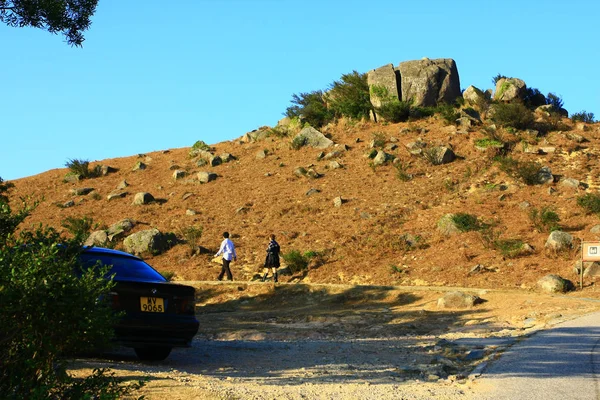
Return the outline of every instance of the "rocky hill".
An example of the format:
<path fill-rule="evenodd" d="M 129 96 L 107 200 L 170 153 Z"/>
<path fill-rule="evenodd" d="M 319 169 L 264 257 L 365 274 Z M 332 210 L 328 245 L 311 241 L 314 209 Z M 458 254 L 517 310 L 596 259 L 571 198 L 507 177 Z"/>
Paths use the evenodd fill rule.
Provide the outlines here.
<path fill-rule="evenodd" d="M 494 161 L 498 148 L 482 146 L 488 124 L 465 127 L 447 124 L 438 116 L 402 123 L 349 122 L 343 119 L 320 130 L 334 143 L 325 149 L 294 145 L 295 135 L 281 136 L 267 127 L 235 140 L 214 144 L 208 153 L 223 156 L 220 163 L 200 151 L 183 148 L 94 162 L 89 167 L 105 166 L 102 176 L 81 180 L 67 178 L 69 169 L 58 169 L 15 181 L 10 203 L 16 208 L 20 197 L 43 200 L 23 225 L 47 224 L 68 233 L 61 225 L 66 218 L 91 218 L 103 230 L 126 218 L 134 222 L 131 232 L 114 232 L 108 245 L 124 249 L 123 239 L 133 233 L 154 228 L 171 240 L 171 247 L 155 250 L 142 255 L 160 271 L 174 272 L 177 280 L 215 280 L 221 266 L 211 260 L 225 230 L 230 231 L 238 249 L 238 262 L 233 264 L 234 280 L 255 280 L 264 258 L 268 235 L 275 232 L 285 254 L 293 250 L 308 255 L 309 268 L 282 277 L 283 281 L 371 284 L 433 285 L 496 288 L 530 288 L 543 276 L 552 273 L 577 281 L 572 269 L 579 256 L 576 239 L 597 240 L 599 235 L 590 231 L 600 221 L 577 204 L 578 197 L 597 192 L 600 173 L 598 161 L 600 129 L 597 124 L 574 123 L 565 117 L 562 121 L 563 128 L 526 141 L 527 132 L 498 128 L 507 143 L 512 143 L 509 154 L 512 160 L 535 161 L 551 175 L 544 183 L 527 184 Z M 547 206 L 559 216 L 560 229 L 574 236 L 574 249 L 552 251 L 545 247 L 549 234 L 531 218 L 532 211 L 541 211 Z M 476 217 L 477 229 L 453 232 L 439 222 L 447 214 Z M 196 251 L 182 240 L 189 227 L 201 227 L 204 231 L 198 243 L 205 251 Z M 457 156 L 451 163 L 432 162 L 430 149 L 443 145 Z M 137 193 L 150 193 L 155 200 L 143 205 L 133 205 Z M 387 153 L 382 165 L 376 165 L 375 153 Z M 586 278 L 587 290 L 593 290 L 592 278 Z M 518 243 L 516 251 L 506 244 Z"/>

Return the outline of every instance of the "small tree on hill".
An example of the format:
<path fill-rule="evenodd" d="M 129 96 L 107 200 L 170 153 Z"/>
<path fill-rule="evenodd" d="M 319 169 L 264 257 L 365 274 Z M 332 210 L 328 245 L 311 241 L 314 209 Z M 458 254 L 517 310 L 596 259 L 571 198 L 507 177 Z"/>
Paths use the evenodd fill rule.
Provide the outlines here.
<path fill-rule="evenodd" d="M 369 114 L 373 107 L 370 101 L 369 87 L 367 81 L 367 74 L 362 74 L 354 70 L 352 73 L 342 75 L 340 81 L 334 81 L 326 95 L 327 104 L 337 118 L 344 116 L 355 119 L 369 118 Z"/>

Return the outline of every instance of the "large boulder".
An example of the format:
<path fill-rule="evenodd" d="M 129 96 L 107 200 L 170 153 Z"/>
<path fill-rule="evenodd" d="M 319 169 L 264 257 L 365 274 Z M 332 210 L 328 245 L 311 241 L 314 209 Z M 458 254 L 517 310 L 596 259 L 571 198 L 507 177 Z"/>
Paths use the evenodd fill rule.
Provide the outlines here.
<path fill-rule="evenodd" d="M 536 287 L 540 290 L 547 293 L 564 293 L 573 290 L 574 286 L 572 282 L 554 274 L 549 274 L 540 279 L 536 284 Z"/>
<path fill-rule="evenodd" d="M 461 96 L 460 83 L 458 72 L 454 59 L 436 59 L 432 60 L 425 58 L 420 60 L 406 61 L 399 64 L 398 69 L 400 73 L 401 83 L 401 100 L 406 101 L 413 101 L 413 106 L 434 106 L 440 103 L 453 103 L 457 98 Z"/>
<path fill-rule="evenodd" d="M 372 164 L 373 162 L 373 166 L 381 166 L 393 161 L 395 157 L 394 156 L 390 154 L 380 150 L 374 158 Z"/>
<path fill-rule="evenodd" d="M 367 72 L 367 82 L 369 87 L 370 99 L 372 105 L 377 109 L 387 102 L 400 99 L 400 78 L 399 71 L 395 69 L 392 63 Z M 379 119 L 382 117 L 378 116 L 373 119 Z"/>
<path fill-rule="evenodd" d="M 466 103 L 470 105 L 479 105 L 488 101 L 488 93 L 482 91 L 476 87 L 471 85 L 463 93 L 463 97 Z"/>
<path fill-rule="evenodd" d="M 154 228 L 154 229 L 140 231 L 128 236 L 124 239 L 123 244 L 125 251 L 136 255 L 149 254 L 159 254 L 166 246 L 166 241 L 163 235 L 158 229 Z"/>
<path fill-rule="evenodd" d="M 494 100 L 499 101 L 506 102 L 510 102 L 519 99 L 523 99 L 527 92 L 527 88 L 525 82 L 520 79 L 516 78 L 502 78 L 497 80 L 496 84 L 496 88 L 494 94 Z"/>
<path fill-rule="evenodd" d="M 294 139 L 295 140 L 299 138 L 303 139 L 305 144 L 312 147 L 320 149 L 324 149 L 333 146 L 334 142 L 326 137 L 319 131 L 312 127 L 307 127 L 302 129 Z"/>
<path fill-rule="evenodd" d="M 560 251 L 572 248 L 573 244 L 573 237 L 569 233 L 561 231 L 554 231 L 550 233 L 550 234 L 545 244 L 545 247 L 550 250 L 556 251 Z"/>

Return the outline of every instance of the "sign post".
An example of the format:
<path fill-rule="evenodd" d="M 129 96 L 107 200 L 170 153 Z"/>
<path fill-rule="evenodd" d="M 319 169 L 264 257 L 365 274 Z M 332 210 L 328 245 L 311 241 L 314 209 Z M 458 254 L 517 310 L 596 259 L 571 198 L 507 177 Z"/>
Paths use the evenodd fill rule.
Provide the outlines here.
<path fill-rule="evenodd" d="M 600 261 L 600 242 L 596 241 L 594 242 L 582 242 L 581 264 L 580 275 L 580 289 L 584 288 L 583 287 L 584 262 L 591 262 Z"/>

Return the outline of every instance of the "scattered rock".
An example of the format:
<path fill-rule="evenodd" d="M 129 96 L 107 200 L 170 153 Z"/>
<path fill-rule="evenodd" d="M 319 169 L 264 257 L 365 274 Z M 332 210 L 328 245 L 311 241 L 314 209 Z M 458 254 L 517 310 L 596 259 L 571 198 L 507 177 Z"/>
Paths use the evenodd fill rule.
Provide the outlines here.
<path fill-rule="evenodd" d="M 132 169 L 132 171 L 145 170 L 147 167 L 147 165 L 141 161 L 138 161 Z"/>
<path fill-rule="evenodd" d="M 95 231 L 90 234 L 84 243 L 84 246 L 95 246 L 104 247 L 108 244 L 109 240 L 107 233 L 103 230 L 98 230 L 100 231 Z"/>
<path fill-rule="evenodd" d="M 536 287 L 540 290 L 547 293 L 564 293 L 573 290 L 575 288 L 572 282 L 554 274 L 549 274 L 540 279 L 536 284 Z"/>
<path fill-rule="evenodd" d="M 94 191 L 94 188 L 84 187 L 86 188 L 78 188 L 72 189 L 70 190 L 71 194 L 78 196 L 84 196 Z"/>
<path fill-rule="evenodd" d="M 128 236 L 124 239 L 123 244 L 125 251 L 135 255 L 152 254 L 159 254 L 162 250 L 166 248 L 165 238 L 158 229 L 154 228 L 155 229 L 145 230 L 141 231 Z"/>
<path fill-rule="evenodd" d="M 341 207 L 343 205 L 344 201 L 341 196 L 333 199 L 334 206 L 337 207 Z"/>
<path fill-rule="evenodd" d="M 154 197 L 149 193 L 145 192 L 139 192 L 134 196 L 133 205 L 143 205 L 148 204 L 155 201 Z"/>
<path fill-rule="evenodd" d="M 569 233 L 561 231 L 554 231 L 550 233 L 550 234 L 545 244 L 545 247 L 550 250 L 556 251 L 560 251 L 572 248 L 573 244 L 573 237 Z"/>
<path fill-rule="evenodd" d="M 320 149 L 324 149 L 333 146 L 334 142 L 326 137 L 320 132 L 314 128 L 310 127 L 305 127 L 307 128 L 302 129 L 294 139 L 295 141 L 298 138 L 303 138 L 306 144 L 307 145 L 316 148 Z"/>
<path fill-rule="evenodd" d="M 217 179 L 217 174 L 212 172 L 202 171 L 197 173 L 197 177 L 200 183 L 207 183 L 213 181 Z"/>
<path fill-rule="evenodd" d="M 484 301 L 481 298 L 477 296 L 458 291 L 448 292 L 442 297 L 438 299 L 437 306 L 439 308 L 470 308 Z"/>
<path fill-rule="evenodd" d="M 183 178 L 187 175 L 186 171 L 182 170 L 175 170 L 173 173 L 172 178 L 175 180 L 179 180 Z"/>

